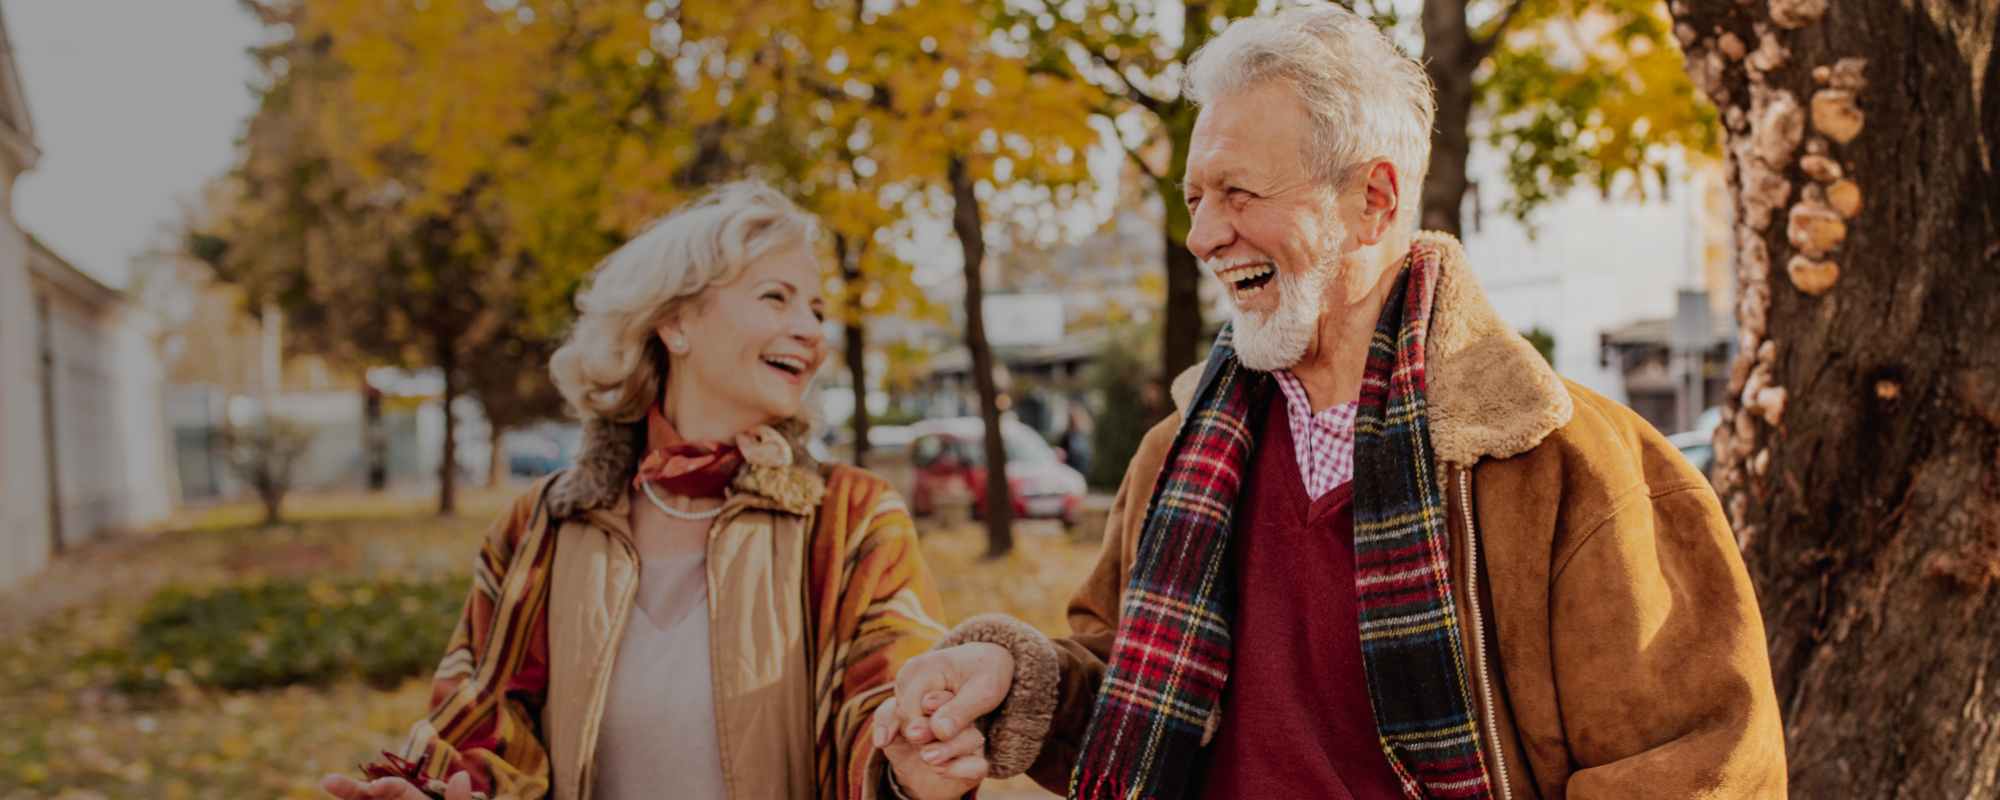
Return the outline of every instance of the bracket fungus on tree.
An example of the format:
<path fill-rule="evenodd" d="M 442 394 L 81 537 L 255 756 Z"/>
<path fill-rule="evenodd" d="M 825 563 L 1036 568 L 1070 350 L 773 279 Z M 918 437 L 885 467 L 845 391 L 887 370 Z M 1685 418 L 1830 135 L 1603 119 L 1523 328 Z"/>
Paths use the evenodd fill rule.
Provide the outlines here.
<path fill-rule="evenodd" d="M 1817 296 L 1824 294 L 1838 281 L 1840 271 L 1837 263 L 1812 259 L 1804 255 L 1795 255 L 1787 265 L 1787 273 L 1794 286 L 1808 295 Z"/>
<path fill-rule="evenodd" d="M 1843 177 L 1843 171 L 1838 162 L 1824 155 L 1808 154 L 1800 159 L 1800 165 L 1803 171 L 1814 180 L 1823 183 L 1830 183 L 1839 180 Z"/>
<path fill-rule="evenodd" d="M 1844 219 L 1853 219 L 1858 215 L 1862 207 L 1862 195 L 1858 184 L 1851 180 L 1838 180 L 1826 189 L 1826 197 L 1828 204 Z"/>
<path fill-rule="evenodd" d="M 1804 255 L 1814 258 L 1821 258 L 1840 246 L 1847 234 L 1846 225 L 1839 214 L 1822 202 L 1806 199 L 1793 206 L 1790 212 L 1787 233 L 1790 244 Z"/>
<path fill-rule="evenodd" d="M 1718 39 L 1717 46 L 1724 56 L 1733 61 L 1741 61 L 1748 53 L 1748 48 L 1744 41 L 1733 32 L 1725 32 Z"/>
<path fill-rule="evenodd" d="M 1811 24 L 1819 20 L 1828 9 L 1828 0 L 1770 0 L 1768 5 L 1771 20 L 1780 27 L 1794 30 Z"/>
<path fill-rule="evenodd" d="M 1758 47 L 1748 57 L 1746 63 L 1753 78 L 1760 82 L 1763 74 L 1773 72 L 1781 68 L 1789 59 L 1790 53 L 1778 40 L 1774 33 L 1760 27 L 1759 32 Z"/>
<path fill-rule="evenodd" d="M 1815 92 L 1811 100 L 1813 129 L 1839 144 L 1848 144 L 1859 135 L 1866 119 L 1857 104 L 1854 92 L 1846 89 L 1825 88 Z"/>

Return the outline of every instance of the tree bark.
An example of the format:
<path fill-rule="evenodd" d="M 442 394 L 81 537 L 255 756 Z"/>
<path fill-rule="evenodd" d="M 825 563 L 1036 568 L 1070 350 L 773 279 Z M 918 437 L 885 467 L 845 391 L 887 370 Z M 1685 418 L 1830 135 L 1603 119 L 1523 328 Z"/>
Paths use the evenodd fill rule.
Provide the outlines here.
<path fill-rule="evenodd" d="M 1424 63 L 1435 89 L 1437 108 L 1429 166 L 1422 186 L 1421 224 L 1424 229 L 1443 231 L 1456 236 L 1462 235 L 1462 206 L 1468 186 L 1467 171 L 1470 146 L 1469 124 L 1475 97 L 1474 72 L 1484 57 L 1483 48 L 1475 41 L 1466 17 L 1467 0 L 1425 0 L 1421 21 L 1424 38 Z"/>
<path fill-rule="evenodd" d="M 258 493 L 264 512 L 263 527 L 275 527 L 283 523 L 282 508 L 283 493 L 272 487 L 259 487 Z"/>
<path fill-rule="evenodd" d="M 1012 499 L 1006 472 L 1006 461 L 993 356 L 985 335 L 983 316 L 983 279 L 981 269 L 985 253 L 982 215 L 975 192 L 974 182 L 962 157 L 954 156 L 947 167 L 954 200 L 953 228 L 962 246 L 966 287 L 964 300 L 967 319 L 965 335 L 983 423 L 986 472 L 986 487 L 983 514 L 988 536 L 988 558 L 1001 556 L 1012 550 Z"/>
<path fill-rule="evenodd" d="M 1694 80 L 1723 111 L 1735 199 L 1740 338 L 1726 422 L 1718 432 L 1719 485 L 1759 594 L 1784 720 L 1793 797 L 2000 797 L 2000 688 L 1994 655 L 2000 648 L 2000 357 L 2000 111 L 2000 59 L 1995 56 L 2000 0 L 1829 5 L 1821 0 L 1675 0 L 1671 7 Z"/>
<path fill-rule="evenodd" d="M 386 436 L 382 414 L 383 396 L 374 387 L 363 383 L 363 425 L 362 446 L 366 468 L 366 486 L 370 492 L 379 492 L 386 488 L 387 472 Z"/>
<path fill-rule="evenodd" d="M 1178 99 L 1160 111 L 1162 125 L 1172 135 L 1169 167 L 1155 181 L 1165 212 L 1163 251 L 1166 271 L 1166 293 L 1162 334 L 1161 369 L 1149 409 L 1149 416 L 1157 418 L 1172 412 L 1167 389 L 1174 377 L 1203 358 L 1202 346 L 1204 322 L 1199 293 L 1202 277 L 1199 260 L 1184 244 L 1192 222 L 1184 201 L 1182 184 L 1191 134 L 1197 111 L 1184 99 Z"/>
<path fill-rule="evenodd" d="M 1163 313 L 1160 370 L 1148 403 L 1148 417 L 1158 418 L 1173 412 L 1168 389 L 1174 377 L 1206 356 L 1203 350 L 1205 322 L 1199 294 L 1202 278 L 1199 260 L 1184 244 L 1192 223 L 1184 201 L 1183 179 L 1192 130 L 1200 112 L 1185 95 L 1161 100 L 1155 111 L 1171 152 L 1164 169 L 1154 174 L 1154 183 L 1164 209 L 1164 255 L 1166 295 Z M 1227 2 L 1219 9 L 1205 0 L 1190 0 L 1182 6 L 1183 39 L 1178 49 L 1178 59 L 1183 65 L 1217 33 L 1211 24 L 1214 14 L 1236 15 L 1250 10 Z"/>
<path fill-rule="evenodd" d="M 862 276 L 858 249 L 850 253 L 850 243 L 844 235 L 836 234 L 834 238 L 836 257 L 842 272 L 846 304 L 843 331 L 844 355 L 852 386 L 854 407 L 851 424 L 854 439 L 852 463 L 865 468 L 869 449 L 870 414 L 867 407 L 866 336 L 860 299 Z"/>
<path fill-rule="evenodd" d="M 1199 295 L 1201 276 L 1199 261 L 1185 245 L 1184 240 L 1168 234 L 1165 243 L 1165 256 L 1167 275 L 1161 361 L 1163 368 L 1158 380 L 1158 390 L 1152 395 L 1158 402 L 1150 415 L 1157 418 L 1171 412 L 1171 408 L 1166 407 L 1167 387 L 1175 376 L 1202 359 L 1201 345 L 1204 322 Z"/>
<path fill-rule="evenodd" d="M 455 513 L 456 503 L 456 469 L 455 456 L 456 434 L 456 416 L 453 406 L 458 394 L 456 370 L 457 362 L 456 353 L 451 340 L 446 337 L 440 337 L 438 366 L 443 376 L 443 405 L 444 427 L 439 476 L 438 512 L 440 516 L 449 516 Z"/>
<path fill-rule="evenodd" d="M 867 405 L 868 395 L 865 364 L 866 346 L 866 328 L 857 322 L 850 322 L 843 327 L 845 356 L 853 389 L 855 409 L 850 423 L 854 439 L 852 458 L 855 465 L 865 467 L 870 450 L 869 437 L 872 423 Z"/>

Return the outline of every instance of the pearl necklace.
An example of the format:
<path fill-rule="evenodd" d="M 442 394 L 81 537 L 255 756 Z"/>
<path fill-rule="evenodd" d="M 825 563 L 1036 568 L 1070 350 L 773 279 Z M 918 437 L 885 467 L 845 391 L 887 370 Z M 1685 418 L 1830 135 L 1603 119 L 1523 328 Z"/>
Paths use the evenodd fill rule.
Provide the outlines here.
<path fill-rule="evenodd" d="M 719 516 L 723 509 L 720 505 L 707 511 L 701 512 L 691 512 L 679 510 L 668 505 L 655 493 L 650 482 L 641 483 L 642 490 L 655 507 L 669 516 L 686 521 L 707 521 Z"/>

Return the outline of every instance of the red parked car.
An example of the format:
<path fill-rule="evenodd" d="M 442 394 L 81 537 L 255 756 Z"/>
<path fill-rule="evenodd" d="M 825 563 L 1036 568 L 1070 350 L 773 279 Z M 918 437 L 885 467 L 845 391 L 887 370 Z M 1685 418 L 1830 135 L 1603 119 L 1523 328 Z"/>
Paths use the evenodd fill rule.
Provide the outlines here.
<path fill-rule="evenodd" d="M 915 475 L 910 501 L 913 514 L 928 515 L 935 509 L 940 498 L 956 494 L 970 497 L 975 515 L 984 513 L 986 484 L 983 421 L 976 417 L 926 420 L 911 426 L 915 435 L 910 444 L 911 462 Z M 1063 463 L 1062 455 L 1026 425 L 1009 418 L 1002 423 L 1002 437 L 1007 456 L 1006 472 L 1011 489 L 1013 513 L 1016 517 L 1060 519 L 1066 525 L 1076 523 L 1087 488 L 1083 475 Z"/>

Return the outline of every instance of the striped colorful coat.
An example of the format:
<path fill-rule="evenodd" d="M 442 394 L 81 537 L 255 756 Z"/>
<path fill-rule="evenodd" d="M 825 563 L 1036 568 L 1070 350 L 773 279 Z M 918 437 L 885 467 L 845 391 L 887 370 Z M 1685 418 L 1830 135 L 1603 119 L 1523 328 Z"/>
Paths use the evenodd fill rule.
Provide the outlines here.
<path fill-rule="evenodd" d="M 868 720 L 876 705 L 891 695 L 896 669 L 940 638 L 937 595 L 920 553 L 911 519 L 898 495 L 879 477 L 854 467 L 816 465 L 796 444 L 801 427 L 787 426 L 791 456 L 745 465 L 711 531 L 707 555 L 718 740 L 730 797 L 873 798 L 885 764 L 870 742 Z M 428 716 L 414 726 L 401 752 L 365 768 L 370 775 L 398 774 L 439 790 L 451 772 L 471 772 L 477 793 L 490 798 L 590 798 L 597 734 L 619 638 L 638 586 L 638 563 L 629 528 L 629 482 L 644 433 L 634 426 L 592 423 L 577 467 L 538 483 L 490 528 L 480 552 L 470 596 L 436 675 Z"/>

